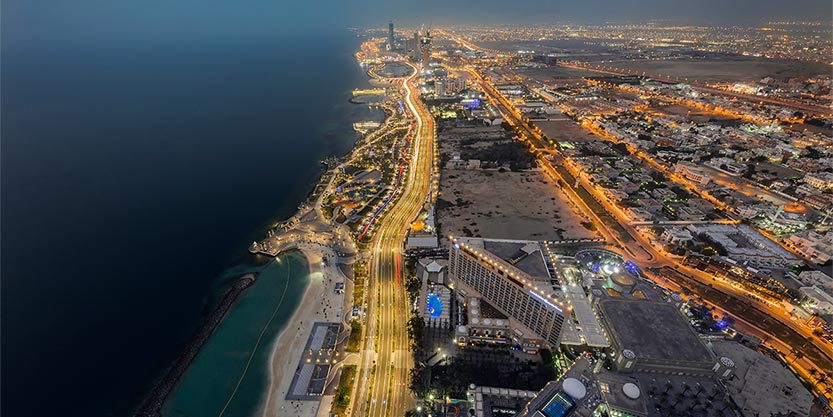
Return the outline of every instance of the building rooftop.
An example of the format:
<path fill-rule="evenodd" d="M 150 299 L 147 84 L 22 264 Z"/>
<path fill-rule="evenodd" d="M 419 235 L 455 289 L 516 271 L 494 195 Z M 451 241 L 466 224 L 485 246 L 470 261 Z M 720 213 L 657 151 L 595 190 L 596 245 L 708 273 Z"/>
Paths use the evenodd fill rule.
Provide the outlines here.
<path fill-rule="evenodd" d="M 621 410 L 627 410 L 636 414 L 647 415 L 647 409 L 645 399 L 648 395 L 640 386 L 639 381 L 635 378 L 611 372 L 602 371 L 595 376 L 598 382 L 600 390 L 606 403 Z"/>
<path fill-rule="evenodd" d="M 486 300 L 480 299 L 479 301 L 480 311 L 480 315 L 482 318 L 503 319 L 508 319 L 508 316 L 502 313 L 496 308 L 487 302 Z"/>
<path fill-rule="evenodd" d="M 429 273 L 438 273 L 442 271 L 447 265 L 447 260 L 438 260 L 426 258 L 422 258 L 418 261 Z"/>
<path fill-rule="evenodd" d="M 748 225 L 740 224 L 700 224 L 687 226 L 695 234 L 705 233 L 712 239 L 724 246 L 730 259 L 742 260 L 746 257 L 757 258 L 762 261 L 773 262 L 779 261 L 788 262 L 794 262 L 800 259 L 796 256 L 789 252 L 776 243 L 768 239 Z"/>
<path fill-rule="evenodd" d="M 726 382 L 728 391 L 745 416 L 769 417 L 779 415 L 789 415 L 808 416 L 813 400 L 812 396 L 790 370 L 780 363 L 758 352 L 738 343 L 720 340 L 716 340 L 712 342 L 712 347 L 716 354 L 731 358 L 735 365 L 735 375 Z"/>
<path fill-rule="evenodd" d="M 560 379 L 549 382 L 515 417 L 562 417 L 573 416 L 588 417 L 592 416 L 594 411 L 603 400 L 597 384 L 593 377 L 591 361 L 586 358 L 581 358 L 574 363 Z"/>
<path fill-rule="evenodd" d="M 537 392 L 494 387 L 485 387 L 477 386 L 469 391 L 470 395 L 474 398 L 475 417 L 503 417 L 511 415 L 522 409 L 526 403 L 536 396 Z"/>
<path fill-rule="evenodd" d="M 540 248 L 537 242 L 513 240 L 500 240 L 482 239 L 484 249 L 495 255 L 527 274 L 534 279 L 550 281 L 550 276 Z"/>
<path fill-rule="evenodd" d="M 613 297 L 600 300 L 598 306 L 600 317 L 607 325 L 612 345 L 618 349 L 628 349 L 636 353 L 639 361 L 664 362 L 670 364 L 693 364 L 711 367 L 714 362 L 713 357 L 674 306 L 666 302 Z"/>
<path fill-rule="evenodd" d="M 427 236 L 414 236 L 408 237 L 407 241 L 407 245 L 408 249 L 423 248 L 435 248 L 439 246 L 438 237 L 431 235 Z"/>

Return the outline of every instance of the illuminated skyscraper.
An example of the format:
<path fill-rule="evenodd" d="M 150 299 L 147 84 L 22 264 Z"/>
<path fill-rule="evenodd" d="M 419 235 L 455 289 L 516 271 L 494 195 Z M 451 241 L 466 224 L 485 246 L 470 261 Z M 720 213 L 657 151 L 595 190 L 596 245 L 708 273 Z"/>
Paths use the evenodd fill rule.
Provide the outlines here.
<path fill-rule="evenodd" d="M 432 46 L 431 43 L 432 39 L 431 38 L 430 31 L 427 31 L 425 35 L 422 38 L 421 42 L 422 56 L 423 54 L 422 61 L 422 66 L 423 70 L 429 70 L 431 51 Z"/>

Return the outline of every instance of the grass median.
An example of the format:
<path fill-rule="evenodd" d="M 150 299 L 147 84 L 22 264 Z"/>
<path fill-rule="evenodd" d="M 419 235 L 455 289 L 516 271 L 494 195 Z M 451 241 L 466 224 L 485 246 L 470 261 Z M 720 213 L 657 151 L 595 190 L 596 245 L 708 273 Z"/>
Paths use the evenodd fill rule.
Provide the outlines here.
<path fill-rule="evenodd" d="M 357 369 L 357 365 L 347 365 L 342 368 L 342 372 L 340 376 L 339 382 L 330 413 L 341 416 L 346 415 L 346 410 L 350 402 L 350 398 L 355 379 Z"/>
<path fill-rule="evenodd" d="M 351 331 L 348 340 L 346 350 L 349 352 L 358 352 L 359 350 L 362 338 L 362 327 L 361 323 L 357 320 L 351 320 Z"/>

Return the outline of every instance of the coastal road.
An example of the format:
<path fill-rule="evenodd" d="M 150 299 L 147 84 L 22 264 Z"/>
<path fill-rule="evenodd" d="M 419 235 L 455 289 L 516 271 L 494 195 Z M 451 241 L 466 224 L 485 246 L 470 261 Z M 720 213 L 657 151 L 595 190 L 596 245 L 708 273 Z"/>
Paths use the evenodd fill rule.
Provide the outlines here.
<path fill-rule="evenodd" d="M 430 191 L 434 159 L 434 120 L 418 100 L 418 92 L 413 83 L 418 74 L 418 69 L 412 65 L 413 74 L 402 80 L 405 103 L 414 121 L 414 132 L 411 149 L 411 160 L 402 194 L 381 221 L 372 245 L 373 250 L 369 283 L 369 299 L 367 315 L 367 330 L 364 341 L 357 389 L 353 399 L 352 415 L 362 417 L 402 416 L 413 404 L 409 391 L 409 375 L 413 365 L 407 332 L 407 321 L 410 310 L 405 289 L 404 264 L 402 253 L 407 229 L 423 208 Z"/>

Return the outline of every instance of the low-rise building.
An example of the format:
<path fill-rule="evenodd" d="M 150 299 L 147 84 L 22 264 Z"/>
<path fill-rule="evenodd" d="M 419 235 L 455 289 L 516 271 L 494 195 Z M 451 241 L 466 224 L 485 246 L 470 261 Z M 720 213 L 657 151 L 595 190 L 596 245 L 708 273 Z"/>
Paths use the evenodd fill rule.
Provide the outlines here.
<path fill-rule="evenodd" d="M 824 272 L 814 270 L 810 271 L 804 271 L 798 274 L 796 278 L 803 286 L 812 286 L 816 285 L 828 287 L 833 289 L 833 277 L 824 273 Z"/>
<path fill-rule="evenodd" d="M 800 288 L 799 291 L 804 299 L 808 302 L 810 309 L 814 310 L 820 314 L 833 314 L 833 288 L 819 285 L 812 285 L 814 286 Z"/>
<path fill-rule="evenodd" d="M 641 207 L 631 207 L 626 210 L 627 216 L 633 221 L 650 221 L 654 217 L 654 213 L 651 212 Z"/>
<path fill-rule="evenodd" d="M 706 214 L 700 209 L 695 207 L 685 206 L 679 206 L 673 213 L 676 218 L 681 221 L 700 221 L 705 220 Z"/>
<path fill-rule="evenodd" d="M 713 241 L 720 243 L 727 250 L 727 258 L 742 264 L 747 264 L 756 268 L 782 268 L 800 262 L 800 258 L 784 249 L 779 245 L 762 235 L 750 226 L 742 224 L 704 224 L 687 226 L 693 235 L 704 235 Z"/>
<path fill-rule="evenodd" d="M 795 195 L 799 197 L 805 197 L 820 194 L 821 192 L 820 190 L 805 183 L 806 184 L 801 184 L 797 186 L 795 191 Z"/>
<path fill-rule="evenodd" d="M 817 194 L 809 195 L 802 199 L 803 203 L 815 209 L 820 210 L 829 210 L 833 205 L 833 194 L 827 193 L 821 193 Z"/>
<path fill-rule="evenodd" d="M 824 235 L 811 231 L 805 231 L 805 232 L 794 234 L 784 241 L 787 246 L 794 250 L 806 259 L 814 263 L 823 264 L 833 258 L 833 232 L 828 232 Z"/>
<path fill-rule="evenodd" d="M 700 168 L 692 164 L 683 162 L 679 162 L 674 165 L 674 171 L 688 180 L 701 186 L 706 185 L 710 182 L 710 176 Z"/>
<path fill-rule="evenodd" d="M 736 176 L 741 175 L 746 172 L 747 168 L 745 164 L 738 162 L 730 158 L 724 157 L 718 157 L 710 160 L 705 164 L 711 167 L 727 173 L 731 175 Z"/>
<path fill-rule="evenodd" d="M 693 236 L 689 230 L 682 227 L 667 227 L 661 234 L 660 238 L 664 243 L 672 245 L 682 246 L 688 244 L 694 240 Z"/>
<path fill-rule="evenodd" d="M 474 411 L 474 417 L 499 417 L 511 415 L 511 413 L 521 411 L 524 405 L 537 395 L 538 392 L 497 387 L 489 387 L 471 385 L 467 393 Z"/>
<path fill-rule="evenodd" d="M 447 271 L 448 261 L 444 259 L 438 259 L 422 258 L 418 260 L 416 267 L 416 274 L 422 281 L 426 281 L 433 284 L 438 284 L 447 285 Z"/>
<path fill-rule="evenodd" d="M 611 352 L 615 369 L 620 373 L 641 372 L 660 374 L 682 374 L 690 376 L 713 376 L 718 363 L 717 359 L 705 346 L 674 305 L 664 301 L 654 301 L 635 298 L 611 297 L 598 300 L 596 310 L 611 340 Z"/>
<path fill-rule="evenodd" d="M 825 191 L 833 188 L 833 173 L 827 172 L 820 172 L 814 173 L 806 174 L 804 178 L 804 182 L 811 186 L 820 190 Z"/>

